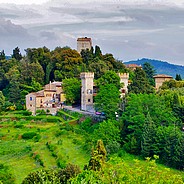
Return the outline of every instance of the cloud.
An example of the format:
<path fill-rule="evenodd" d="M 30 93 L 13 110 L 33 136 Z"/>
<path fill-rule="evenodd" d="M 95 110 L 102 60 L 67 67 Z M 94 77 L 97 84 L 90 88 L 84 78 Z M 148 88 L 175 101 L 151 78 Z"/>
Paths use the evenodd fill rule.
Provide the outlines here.
<path fill-rule="evenodd" d="M 37 47 L 46 46 L 52 49 L 58 46 L 65 46 L 67 45 L 73 48 L 76 48 L 76 41 L 77 37 L 85 36 L 92 37 L 94 45 L 99 45 L 104 52 L 113 53 L 115 57 L 125 60 L 134 59 L 144 57 L 148 57 L 167 60 L 180 63 L 184 59 L 184 54 L 181 50 L 180 46 L 183 46 L 182 41 L 184 34 L 183 29 L 184 25 L 183 0 L 178 0 L 174 1 L 170 0 L 107 0 L 96 1 L 89 0 L 85 1 L 71 0 L 52 0 L 40 5 L 6 5 L 1 4 L 0 9 L 0 17 L 3 17 L 2 23 L 0 20 L 0 36 L 1 40 L 0 47 L 9 50 L 15 48 L 16 44 L 24 49 L 28 47 Z"/>

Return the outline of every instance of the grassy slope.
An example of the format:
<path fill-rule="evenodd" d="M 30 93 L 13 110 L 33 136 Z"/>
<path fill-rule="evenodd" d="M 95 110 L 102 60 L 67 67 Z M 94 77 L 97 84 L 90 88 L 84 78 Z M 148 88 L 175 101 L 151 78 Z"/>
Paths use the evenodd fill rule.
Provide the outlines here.
<path fill-rule="evenodd" d="M 41 159 L 44 163 L 44 168 L 48 169 L 57 167 L 56 160 L 51 154 L 50 150 L 46 146 L 46 142 L 50 141 L 56 145 L 57 155 L 61 154 L 63 159 L 67 162 L 73 163 L 78 165 L 82 168 L 88 162 L 89 156 L 83 152 L 80 146 L 72 142 L 73 139 L 78 139 L 83 140 L 82 136 L 77 135 L 73 134 L 65 134 L 58 137 L 55 136 L 55 132 L 59 129 L 58 124 L 51 123 L 33 122 L 24 121 L 24 128 L 16 128 L 12 127 L 18 122 L 7 121 L 9 122 L 0 122 L 1 128 L 1 135 L 4 135 L 1 137 L 0 150 L 0 162 L 5 164 L 9 166 L 16 179 L 16 183 L 19 184 L 23 179 L 26 176 L 31 172 L 43 168 L 35 160 L 31 154 L 39 154 Z M 41 138 L 39 142 L 35 142 L 32 140 L 22 140 L 20 135 L 24 133 L 31 131 L 40 132 Z M 63 144 L 57 145 L 58 140 L 62 139 Z M 31 146 L 32 150 L 33 151 L 29 151 L 27 147 Z"/>
<path fill-rule="evenodd" d="M 0 162 L 4 163 L 10 166 L 11 170 L 14 175 L 16 179 L 16 183 L 19 184 L 23 179 L 26 176 L 31 172 L 43 168 L 38 162 L 37 163 L 31 154 L 39 154 L 44 163 L 45 169 L 57 168 L 56 158 L 53 157 L 51 151 L 47 148 L 46 143 L 48 142 L 54 146 L 54 151 L 60 159 L 64 160 L 67 163 L 71 163 L 79 165 L 83 169 L 84 165 L 88 163 L 90 155 L 85 153 L 81 146 L 84 142 L 83 136 L 75 133 L 71 131 L 61 130 L 58 123 L 37 122 L 31 121 L 22 121 L 24 120 L 18 121 L 25 126 L 22 128 L 16 128 L 12 127 L 18 122 L 8 120 L 9 121 L 0 122 L 1 130 L 0 134 L 1 138 L 0 145 Z M 41 138 L 38 143 L 33 140 L 22 140 L 20 134 L 21 136 L 24 132 L 35 131 L 41 135 Z M 135 167 L 134 159 L 140 159 L 140 158 L 122 151 L 118 156 L 121 156 L 124 162 L 125 162 L 133 167 Z M 171 169 L 171 173 L 178 174 L 182 175 L 184 179 L 184 173 L 176 170 Z M 143 167 L 147 163 L 141 159 L 140 163 Z M 165 167 L 159 164 L 159 169 L 164 169 Z M 56 136 L 57 131 L 62 133 Z M 31 146 L 32 151 L 28 150 Z"/>

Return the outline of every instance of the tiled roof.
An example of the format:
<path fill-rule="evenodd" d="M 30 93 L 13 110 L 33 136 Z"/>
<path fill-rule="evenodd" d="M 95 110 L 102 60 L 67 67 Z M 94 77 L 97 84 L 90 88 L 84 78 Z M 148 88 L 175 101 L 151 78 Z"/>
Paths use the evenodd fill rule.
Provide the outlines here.
<path fill-rule="evenodd" d="M 41 91 L 30 93 L 36 96 L 37 97 L 44 97 L 44 90 L 41 90 Z"/>
<path fill-rule="evenodd" d="M 135 67 L 143 68 L 139 65 L 135 64 L 127 64 L 127 66 L 126 64 L 127 68 L 137 68 Z"/>
<path fill-rule="evenodd" d="M 174 77 L 167 75 L 163 74 L 159 74 L 152 77 L 157 78 L 172 78 Z"/>
<path fill-rule="evenodd" d="M 91 38 L 84 37 L 82 38 L 78 38 L 77 41 L 91 41 Z"/>

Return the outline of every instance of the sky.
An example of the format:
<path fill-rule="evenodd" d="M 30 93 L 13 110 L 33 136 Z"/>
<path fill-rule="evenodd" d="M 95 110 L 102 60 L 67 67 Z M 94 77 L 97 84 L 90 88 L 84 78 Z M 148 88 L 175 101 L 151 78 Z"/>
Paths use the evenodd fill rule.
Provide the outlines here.
<path fill-rule="evenodd" d="M 103 53 L 112 53 L 116 59 L 124 61 L 136 60 L 143 58 L 157 59 L 180 65 L 184 65 L 184 5 L 184 0 L 84 0 L 28 0 L 0 0 L 0 51 L 4 50 L 7 55 L 12 54 L 12 50 L 18 46 L 23 54 L 26 48 L 36 48 L 45 46 L 51 49 L 51 50 L 58 46 L 63 47 L 68 46 L 73 49 L 77 49 L 77 37 L 92 37 L 93 46 L 99 45 Z"/>

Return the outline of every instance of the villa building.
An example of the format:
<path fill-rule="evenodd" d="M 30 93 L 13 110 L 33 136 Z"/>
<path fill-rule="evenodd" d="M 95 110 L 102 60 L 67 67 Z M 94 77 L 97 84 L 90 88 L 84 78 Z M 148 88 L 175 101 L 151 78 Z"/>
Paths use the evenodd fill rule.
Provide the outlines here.
<path fill-rule="evenodd" d="M 45 85 L 44 89 L 40 91 L 36 92 L 30 93 L 27 95 L 26 96 L 26 109 L 32 112 L 33 115 L 36 115 L 36 111 L 39 110 L 47 110 L 52 114 L 56 114 L 57 110 L 61 108 L 62 104 L 65 100 L 65 97 L 62 88 L 62 83 L 60 82 L 50 82 L 50 84 Z"/>
<path fill-rule="evenodd" d="M 166 75 L 162 74 L 160 74 L 155 76 L 154 75 L 155 82 L 155 86 L 156 90 L 160 89 L 158 88 L 162 86 L 163 82 L 168 81 L 174 78 L 171 76 Z"/>

